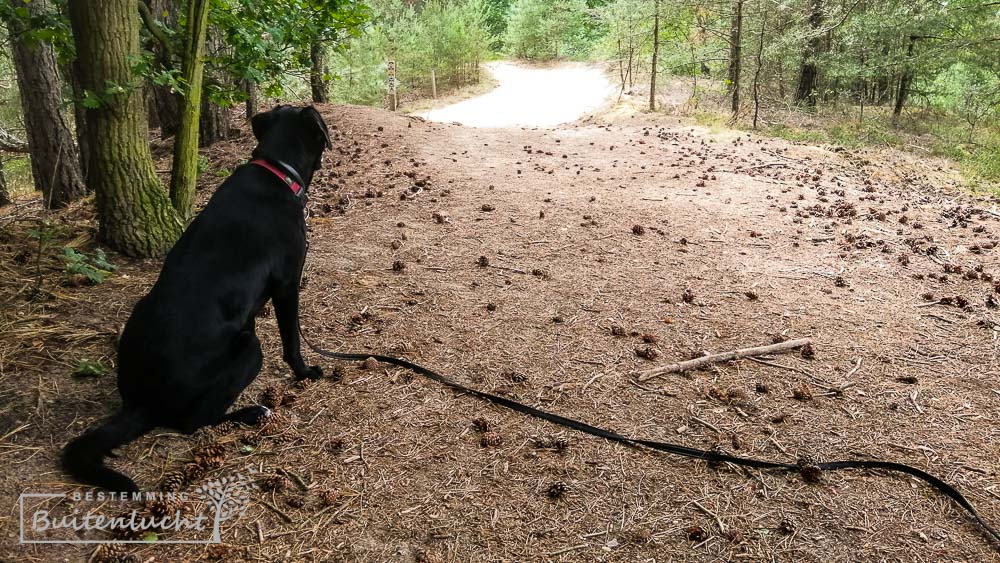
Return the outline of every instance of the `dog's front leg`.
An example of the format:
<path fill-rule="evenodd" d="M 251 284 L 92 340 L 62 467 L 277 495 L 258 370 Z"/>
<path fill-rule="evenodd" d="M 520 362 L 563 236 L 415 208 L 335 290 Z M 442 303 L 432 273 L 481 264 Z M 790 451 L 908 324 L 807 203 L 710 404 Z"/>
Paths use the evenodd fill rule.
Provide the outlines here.
<path fill-rule="evenodd" d="M 306 366 L 302 357 L 300 346 L 300 339 L 298 330 L 299 288 L 297 281 L 275 292 L 272 299 L 283 347 L 283 358 L 295 375 L 296 379 L 320 379 L 323 374 L 321 369 L 317 366 Z"/>

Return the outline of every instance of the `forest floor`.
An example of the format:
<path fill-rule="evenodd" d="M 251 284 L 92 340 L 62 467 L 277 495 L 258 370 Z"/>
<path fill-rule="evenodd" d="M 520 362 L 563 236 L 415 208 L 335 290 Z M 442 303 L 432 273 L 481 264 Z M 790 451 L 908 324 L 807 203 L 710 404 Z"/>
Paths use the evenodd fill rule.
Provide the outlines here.
<path fill-rule="evenodd" d="M 316 345 L 335 350 L 398 354 L 483 389 L 629 435 L 773 460 L 888 459 L 920 467 L 956 485 L 990 522 L 1000 523 L 1000 405 L 998 200 L 962 192 L 957 173 L 941 162 L 890 151 L 835 150 L 701 127 L 674 118 L 636 114 L 548 129 L 478 129 L 430 122 L 363 107 L 321 107 L 335 131 L 335 148 L 311 189 L 310 248 L 302 296 L 302 326 Z M 403 561 L 585 560 L 982 561 L 999 559 L 981 531 L 949 500 L 917 480 L 895 474 L 859 471 L 826 473 L 810 484 L 797 475 L 719 466 L 623 447 L 492 406 L 396 368 L 331 363 L 305 352 L 331 376 L 308 386 L 293 385 L 281 357 L 273 314 L 257 323 L 267 356 L 264 371 L 239 402 L 252 404 L 263 394 L 284 405 L 264 428 L 222 428 L 185 436 L 159 430 L 123 448 L 111 464 L 151 489 L 180 467 L 200 467 L 203 479 L 254 473 L 259 484 L 243 517 L 222 525 L 223 546 L 149 544 L 130 548 L 143 562 L 205 559 Z M 120 269 L 100 286 L 66 284 L 59 246 L 92 249 L 95 225 L 86 204 L 51 216 L 49 251 L 38 264 L 29 230 L 38 228 L 37 202 L 0 209 L 0 457 L 7 468 L 0 480 L 0 560 L 82 560 L 90 554 L 88 545 L 18 545 L 18 494 L 77 490 L 56 467 L 59 447 L 110 412 L 117 401 L 113 375 L 77 379 L 69 375 L 82 357 L 113 365 L 115 339 L 135 302 L 154 282 L 160 262 L 109 257 Z M 796 337 L 814 338 L 815 358 L 786 354 L 758 362 L 744 360 L 639 384 L 631 372 L 689 357 Z M 226 172 L 245 161 L 254 142 L 246 133 L 206 150 L 211 169 L 202 176 L 202 202 Z M 169 166 L 169 146 L 153 143 L 162 172 Z M 74 509 L 65 499 L 50 504 L 53 515 Z M 43 289 L 28 300 L 39 271 Z"/>

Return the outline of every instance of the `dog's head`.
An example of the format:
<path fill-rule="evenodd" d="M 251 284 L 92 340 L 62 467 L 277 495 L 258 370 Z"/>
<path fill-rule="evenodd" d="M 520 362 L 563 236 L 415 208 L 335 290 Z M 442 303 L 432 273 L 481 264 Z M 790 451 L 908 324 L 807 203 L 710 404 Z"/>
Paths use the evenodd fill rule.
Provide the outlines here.
<path fill-rule="evenodd" d="M 322 165 L 322 151 L 333 148 L 328 128 L 321 114 L 313 106 L 301 107 L 279 105 L 268 111 L 257 114 L 251 120 L 251 128 L 259 143 L 254 152 L 255 157 L 273 158 L 307 164 L 309 170 L 299 170 L 301 174 L 310 176 Z M 307 154 L 301 155 L 289 155 L 288 151 L 303 151 Z"/>

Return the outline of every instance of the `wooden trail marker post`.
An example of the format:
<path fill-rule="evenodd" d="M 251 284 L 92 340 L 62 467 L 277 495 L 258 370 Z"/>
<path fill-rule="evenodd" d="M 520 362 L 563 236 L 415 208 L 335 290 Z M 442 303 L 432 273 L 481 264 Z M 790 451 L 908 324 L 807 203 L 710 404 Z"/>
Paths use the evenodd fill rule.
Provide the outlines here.
<path fill-rule="evenodd" d="M 397 111 L 398 104 L 396 70 L 396 61 L 390 59 L 387 63 L 387 88 L 390 96 L 391 108 L 392 111 Z"/>

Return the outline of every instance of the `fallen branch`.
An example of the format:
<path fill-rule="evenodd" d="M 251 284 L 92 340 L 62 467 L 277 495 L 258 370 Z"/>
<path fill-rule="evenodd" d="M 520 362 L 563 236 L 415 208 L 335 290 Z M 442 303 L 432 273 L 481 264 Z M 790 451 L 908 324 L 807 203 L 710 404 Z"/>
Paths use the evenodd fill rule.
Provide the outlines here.
<path fill-rule="evenodd" d="M 19 139 L 12 134 L 0 128 L 0 150 L 15 153 L 29 153 L 27 142 Z"/>
<path fill-rule="evenodd" d="M 658 376 L 670 373 L 687 371 L 707 365 L 745 358 L 783 352 L 811 344 L 811 338 L 802 338 L 765 346 L 741 349 L 722 353 L 709 355 L 639 372 L 637 376 L 638 381 L 643 382 Z"/>

